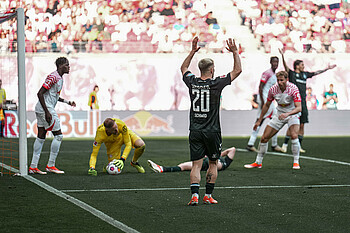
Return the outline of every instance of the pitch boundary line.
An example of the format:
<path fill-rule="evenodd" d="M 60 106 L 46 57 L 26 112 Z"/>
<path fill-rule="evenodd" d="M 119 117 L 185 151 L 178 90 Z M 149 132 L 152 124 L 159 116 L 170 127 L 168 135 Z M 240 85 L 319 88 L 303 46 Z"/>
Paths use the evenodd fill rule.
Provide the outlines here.
<path fill-rule="evenodd" d="M 303 156 L 299 156 L 299 158 L 306 159 L 310 160 L 319 161 L 325 162 L 338 164 L 350 166 L 350 163 L 346 162 L 339 161 L 327 159 L 318 158 L 314 157 Z M 268 152 L 265 154 L 270 154 L 282 156 L 287 157 L 292 157 L 294 156 L 290 154 L 286 154 L 278 152 Z M 245 149 L 237 148 L 236 149 L 237 151 L 244 152 L 250 152 Z"/>
<path fill-rule="evenodd" d="M 285 185 L 269 186 L 271 185 L 265 186 L 237 186 L 219 187 L 215 187 L 215 190 L 220 189 L 267 189 L 276 188 L 274 189 L 283 188 L 335 188 L 350 187 L 350 184 L 341 184 L 339 185 L 289 185 L 283 186 Z M 79 190 L 61 190 L 62 192 L 67 193 L 91 192 L 115 192 L 136 191 L 171 191 L 182 190 L 186 190 L 190 189 L 188 187 L 184 188 L 178 187 L 180 188 L 156 188 L 124 189 L 99 189 L 83 190 L 85 189 Z M 205 187 L 201 187 L 200 189 L 205 189 Z"/>
<path fill-rule="evenodd" d="M 61 191 L 56 189 L 49 185 L 29 175 L 24 175 L 26 176 L 22 176 L 22 177 L 31 182 L 39 186 L 47 191 L 52 193 L 62 198 L 67 201 L 68 201 L 81 208 L 102 220 L 118 229 L 123 231 L 127 233 L 139 233 L 138 231 L 111 217 L 99 210 L 91 206 L 86 203 L 75 198 Z M 11 167 L 7 165 L 0 162 L 0 166 L 4 167 L 6 169 L 19 174 L 19 170 Z"/>

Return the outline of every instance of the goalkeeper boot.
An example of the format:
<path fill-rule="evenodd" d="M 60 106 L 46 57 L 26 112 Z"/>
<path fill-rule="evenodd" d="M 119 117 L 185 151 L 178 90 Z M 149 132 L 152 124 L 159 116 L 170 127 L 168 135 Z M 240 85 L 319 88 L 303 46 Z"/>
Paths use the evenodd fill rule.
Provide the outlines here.
<path fill-rule="evenodd" d="M 199 195 L 196 193 L 192 194 L 192 196 L 190 202 L 187 204 L 190 206 L 197 206 L 198 204 L 198 199 Z"/>
<path fill-rule="evenodd" d="M 243 166 L 246 168 L 262 168 L 262 164 L 258 164 L 255 162 L 251 164 L 247 164 Z"/>
<path fill-rule="evenodd" d="M 46 171 L 49 172 L 57 174 L 64 174 L 64 171 L 62 171 L 58 169 L 54 166 L 51 167 L 47 166 L 46 167 Z"/>
<path fill-rule="evenodd" d="M 150 167 L 154 172 L 159 173 L 163 173 L 163 167 L 157 164 L 150 160 L 147 161 Z"/>
<path fill-rule="evenodd" d="M 143 167 L 137 162 L 131 162 L 131 166 L 132 166 L 137 169 L 138 172 L 141 173 L 145 173 L 145 171 Z"/>
<path fill-rule="evenodd" d="M 218 203 L 211 195 L 209 196 L 210 195 L 205 195 L 203 199 L 203 203 L 206 204 L 217 204 Z"/>
<path fill-rule="evenodd" d="M 40 170 L 37 168 L 33 168 L 29 167 L 29 169 L 28 173 L 31 174 L 39 174 L 44 175 L 48 173 L 46 172 L 44 172 Z"/>

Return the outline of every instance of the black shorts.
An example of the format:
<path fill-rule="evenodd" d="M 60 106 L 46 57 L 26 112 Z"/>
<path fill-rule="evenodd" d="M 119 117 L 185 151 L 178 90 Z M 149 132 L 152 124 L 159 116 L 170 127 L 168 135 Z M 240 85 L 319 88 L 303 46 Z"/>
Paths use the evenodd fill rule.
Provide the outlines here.
<path fill-rule="evenodd" d="M 306 102 L 302 101 L 301 104 L 302 109 L 300 118 L 300 122 L 301 124 L 308 123 L 309 123 L 308 116 L 308 111 L 307 107 Z"/>
<path fill-rule="evenodd" d="M 201 159 L 206 155 L 207 155 L 210 160 L 214 161 L 218 159 L 220 157 L 221 153 L 221 149 L 222 141 L 221 134 L 220 132 L 216 133 L 206 132 L 194 131 L 190 131 L 189 138 L 190 149 L 190 153 L 191 161 L 195 161 Z"/>

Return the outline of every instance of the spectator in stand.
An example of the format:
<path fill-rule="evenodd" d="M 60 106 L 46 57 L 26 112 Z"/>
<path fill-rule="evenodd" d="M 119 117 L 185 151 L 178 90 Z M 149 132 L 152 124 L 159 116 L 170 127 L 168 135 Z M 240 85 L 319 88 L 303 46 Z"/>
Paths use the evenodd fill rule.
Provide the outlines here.
<path fill-rule="evenodd" d="M 205 22 L 209 25 L 214 24 L 218 24 L 217 19 L 213 17 L 213 12 L 211 11 L 209 12 L 208 12 L 206 21 Z"/>
<path fill-rule="evenodd" d="M 48 52 L 48 46 L 47 37 L 45 36 L 41 33 L 37 36 L 35 46 L 35 52 Z"/>
<path fill-rule="evenodd" d="M 46 12 L 51 14 L 53 16 L 57 13 L 58 9 L 57 8 L 58 4 L 59 4 L 57 0 L 50 0 L 48 4 L 48 6 L 46 10 Z"/>
<path fill-rule="evenodd" d="M 323 108 L 326 109 L 331 110 L 335 110 L 337 109 L 337 105 L 338 101 L 337 93 L 333 91 L 333 84 L 330 84 L 329 87 L 329 91 L 325 92 L 324 97 Z"/>
<path fill-rule="evenodd" d="M 157 52 L 160 53 L 168 53 L 172 52 L 173 47 L 173 43 L 170 39 L 169 41 L 169 36 L 167 35 L 165 35 L 164 39 L 159 41 L 158 48 Z"/>
<path fill-rule="evenodd" d="M 176 14 L 175 13 L 173 9 L 171 4 L 169 3 L 168 2 L 165 6 L 165 7 L 160 13 L 160 15 L 168 16 L 172 16 Z"/>
<path fill-rule="evenodd" d="M 344 40 L 342 40 L 342 36 L 338 34 L 337 36 L 336 34 L 336 39 L 331 42 L 331 46 L 334 51 L 334 53 L 345 53 L 346 49 L 346 44 Z"/>
<path fill-rule="evenodd" d="M 309 86 L 307 89 L 306 100 L 306 102 L 308 110 L 316 110 L 318 105 L 318 101 L 316 97 L 316 95 L 313 95 L 312 90 L 311 86 L 310 88 Z"/>

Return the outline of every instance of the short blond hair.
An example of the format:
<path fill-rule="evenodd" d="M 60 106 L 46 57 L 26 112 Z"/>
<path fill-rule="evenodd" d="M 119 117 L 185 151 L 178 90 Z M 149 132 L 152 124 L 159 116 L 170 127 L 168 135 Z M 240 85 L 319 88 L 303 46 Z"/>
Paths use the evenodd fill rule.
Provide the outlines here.
<path fill-rule="evenodd" d="M 201 59 L 198 63 L 198 66 L 200 70 L 201 74 L 205 74 L 209 72 L 209 71 L 214 65 L 214 61 L 212 59 L 208 58 L 203 58 L 205 59 Z"/>

